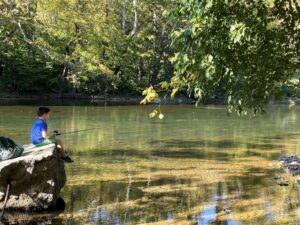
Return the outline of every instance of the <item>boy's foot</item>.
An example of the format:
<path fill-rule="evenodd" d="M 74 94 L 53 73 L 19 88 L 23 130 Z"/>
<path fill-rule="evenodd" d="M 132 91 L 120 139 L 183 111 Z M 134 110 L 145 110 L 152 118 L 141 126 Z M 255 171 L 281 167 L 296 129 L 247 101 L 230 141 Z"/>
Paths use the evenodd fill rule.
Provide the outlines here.
<path fill-rule="evenodd" d="M 66 163 L 70 163 L 74 162 L 69 156 L 68 154 L 66 157 L 62 157 L 62 161 L 63 159 Z"/>

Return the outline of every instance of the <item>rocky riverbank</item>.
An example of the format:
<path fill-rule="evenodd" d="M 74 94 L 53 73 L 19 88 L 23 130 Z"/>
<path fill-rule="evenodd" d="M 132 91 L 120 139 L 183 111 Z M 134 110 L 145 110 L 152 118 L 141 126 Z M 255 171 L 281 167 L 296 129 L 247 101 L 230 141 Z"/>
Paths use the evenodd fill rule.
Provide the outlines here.
<path fill-rule="evenodd" d="M 290 173 L 294 176 L 299 176 L 300 174 L 300 157 L 294 156 L 283 156 L 279 158 L 279 160 L 282 164 L 289 172 Z"/>
<path fill-rule="evenodd" d="M 289 185 L 289 181 L 295 182 L 296 184 L 300 185 L 300 157 L 296 156 L 281 156 L 279 159 L 280 164 L 281 162 L 281 168 L 286 171 L 290 175 L 286 176 L 275 176 L 274 179 L 278 180 L 277 184 L 281 186 L 287 186 Z M 285 177 L 286 179 L 283 178 Z"/>
<path fill-rule="evenodd" d="M 40 211 L 54 209 L 56 208 L 58 203 L 61 203 L 60 192 L 66 181 L 66 175 L 63 162 L 60 158 L 54 145 L 54 144 L 37 148 L 33 146 L 26 146 L 22 156 L 17 158 L 1 162 L 0 163 L 0 209 L 4 208 L 5 197 L 8 185 L 9 185 L 9 191 L 8 200 L 6 206 L 6 210 L 31 211 Z"/>

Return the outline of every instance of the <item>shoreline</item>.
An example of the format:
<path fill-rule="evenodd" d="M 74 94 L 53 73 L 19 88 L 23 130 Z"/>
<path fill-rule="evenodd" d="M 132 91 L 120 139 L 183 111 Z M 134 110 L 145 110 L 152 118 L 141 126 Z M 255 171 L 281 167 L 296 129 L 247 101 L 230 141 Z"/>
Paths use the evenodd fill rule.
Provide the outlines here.
<path fill-rule="evenodd" d="M 68 104 L 75 103 L 102 104 L 116 105 L 118 104 L 123 105 L 140 105 L 140 103 L 144 97 L 137 95 L 130 96 L 112 95 L 93 95 L 75 94 L 77 95 L 71 94 L 65 94 L 61 96 L 57 94 L 35 94 L 37 95 L 29 94 L 20 95 L 14 94 L 5 94 L 1 93 L 0 96 L 0 103 L 10 103 L 14 102 L 27 103 L 38 103 L 46 101 L 50 103 L 59 103 L 63 104 L 64 103 Z M 167 104 L 195 104 L 196 101 L 192 99 L 185 96 L 179 96 L 172 99 L 168 96 L 166 99 L 160 98 L 156 99 L 156 100 L 148 104 L 160 104 L 158 103 Z"/>
<path fill-rule="evenodd" d="M 0 93 L 0 104 L 10 103 L 14 102 L 23 103 L 40 103 L 46 101 L 50 103 L 70 104 L 74 103 L 85 104 L 91 104 L 126 105 L 139 105 L 143 98 L 143 96 L 135 95 L 131 96 L 111 95 L 100 95 L 70 94 L 65 94 L 62 96 L 58 94 L 14 94 Z M 179 95 L 173 99 L 169 96 L 165 99 L 160 97 L 151 103 L 148 104 L 172 104 L 176 105 L 183 104 L 195 104 L 196 100 L 183 95 Z M 296 97 L 283 97 L 282 99 L 274 101 L 273 100 L 268 103 L 269 105 L 280 104 L 293 106 L 294 105 L 300 105 L 300 99 Z M 227 105 L 225 98 L 210 98 L 202 105 Z"/>

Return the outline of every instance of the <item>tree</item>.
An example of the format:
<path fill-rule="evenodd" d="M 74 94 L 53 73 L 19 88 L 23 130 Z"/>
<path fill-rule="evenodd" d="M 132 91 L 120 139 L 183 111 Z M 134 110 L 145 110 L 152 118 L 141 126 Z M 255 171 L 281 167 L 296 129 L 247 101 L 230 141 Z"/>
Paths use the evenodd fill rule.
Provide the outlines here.
<path fill-rule="evenodd" d="M 1 71 L 0 84 L 1 90 L 12 90 L 17 93 L 22 92 L 49 91 L 55 86 L 55 77 L 48 79 L 50 74 L 56 73 L 60 69 L 51 63 L 47 50 L 40 46 L 36 40 L 38 29 L 38 24 L 36 23 L 36 8 L 37 6 L 35 1 L 2 1 L 0 4 L 0 38 L 1 42 L 0 47 L 0 59 Z"/>
<path fill-rule="evenodd" d="M 189 94 L 195 97 L 200 101 L 214 95 L 217 90 L 224 90 L 229 107 L 229 111 L 245 112 L 251 108 L 255 113 L 263 110 L 263 106 L 273 97 L 279 96 L 282 89 L 296 73 L 299 68 L 300 50 L 300 25 L 299 20 L 300 10 L 299 1 L 293 0 L 256 0 L 252 1 L 228 0 L 181 0 L 169 16 L 176 26 L 172 34 L 173 46 L 176 52 L 172 59 L 176 73 L 171 82 L 171 86 L 164 85 L 165 89 L 171 87 L 174 93 L 182 88 L 187 88 Z"/>
<path fill-rule="evenodd" d="M 0 36 L 2 42 L 0 56 L 1 67 L 0 71 L 3 76 L 0 78 L 1 86 L 9 91 L 18 90 L 22 92 L 34 91 L 38 92 L 42 90 L 46 92 L 53 91 L 62 95 L 66 92 L 78 92 L 92 94 L 102 94 L 107 92 L 121 94 L 138 93 L 150 83 L 154 84 L 171 77 L 172 69 L 168 60 L 172 52 L 169 47 L 170 39 L 167 34 L 172 29 L 161 16 L 163 11 L 167 8 L 172 7 L 171 1 L 146 1 L 140 2 L 136 0 L 131 1 L 121 0 L 103 1 L 89 0 L 55 0 L 51 1 L 41 0 L 29 0 L 27 1 L 8 1 L 0 2 Z M 32 90 L 33 82 L 40 82 L 40 89 Z M 35 64 L 36 70 L 32 69 Z"/>

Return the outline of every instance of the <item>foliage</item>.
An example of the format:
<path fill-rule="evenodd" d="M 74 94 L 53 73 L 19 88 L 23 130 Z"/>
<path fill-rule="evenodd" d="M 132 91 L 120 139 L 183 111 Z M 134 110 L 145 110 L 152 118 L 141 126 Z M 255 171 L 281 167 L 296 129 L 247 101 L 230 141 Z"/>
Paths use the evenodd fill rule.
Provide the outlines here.
<path fill-rule="evenodd" d="M 295 95 L 293 90 L 299 86 L 300 16 L 300 3 L 296 0 L 255 0 L 251 1 L 227 0 L 181 0 L 176 2 L 172 0 L 157 1 L 115 0 L 110 1 L 82 0 L 55 0 L 51 1 L 41 0 L 5 0 L 0 2 L 0 90 L 19 92 L 53 92 L 62 94 L 65 92 L 95 94 L 113 93 L 126 94 L 140 93 L 147 87 L 152 87 L 144 91 L 145 99 L 142 103 L 153 101 L 158 95 L 155 90 L 162 89 L 173 97 L 179 91 L 187 91 L 190 96 L 202 101 L 219 93 L 224 93 L 228 103 L 230 112 L 245 113 L 249 108 L 256 112 L 261 111 L 270 98 L 276 98 L 285 93 Z"/>
<path fill-rule="evenodd" d="M 187 86 L 189 94 L 201 100 L 214 95 L 217 90 L 224 90 L 227 97 L 230 112 L 246 113 L 248 109 L 253 109 L 254 113 L 263 110 L 263 106 L 272 97 L 278 97 L 282 92 L 282 87 L 286 85 L 292 77 L 299 80 L 298 76 L 294 77 L 299 66 L 300 34 L 300 25 L 299 21 L 300 9 L 299 2 L 295 0 L 260 0 L 250 1 L 228 0 L 181 0 L 175 10 L 170 13 L 170 17 L 176 25 L 172 34 L 173 48 L 177 51 L 171 60 L 174 64 L 176 73 L 174 79 L 178 84 L 178 79 Z M 181 88 L 175 83 L 171 81 L 171 86 L 176 89 Z"/>
<path fill-rule="evenodd" d="M 100 94 L 108 92 L 129 93 L 139 92 L 151 84 L 155 84 L 164 79 L 169 79 L 173 71 L 169 59 L 171 52 L 169 47 L 170 41 L 167 30 L 171 30 L 162 17 L 163 10 L 172 6 L 171 1 L 149 1 L 139 2 L 137 7 L 138 15 L 137 19 L 138 29 L 133 35 L 132 31 L 135 18 L 135 13 L 132 1 L 124 0 L 125 8 L 120 0 L 108 1 L 82 0 L 55 0 L 51 1 L 41 0 L 29 0 L 25 1 L 15 0 L 13 1 L 0 1 L 0 37 L 2 41 L 0 57 L 1 70 L 0 79 L 1 88 L 8 91 L 31 92 L 51 91 L 61 93 L 66 92 L 82 92 L 92 94 Z M 121 23 L 123 12 L 126 16 L 123 29 Z"/>

